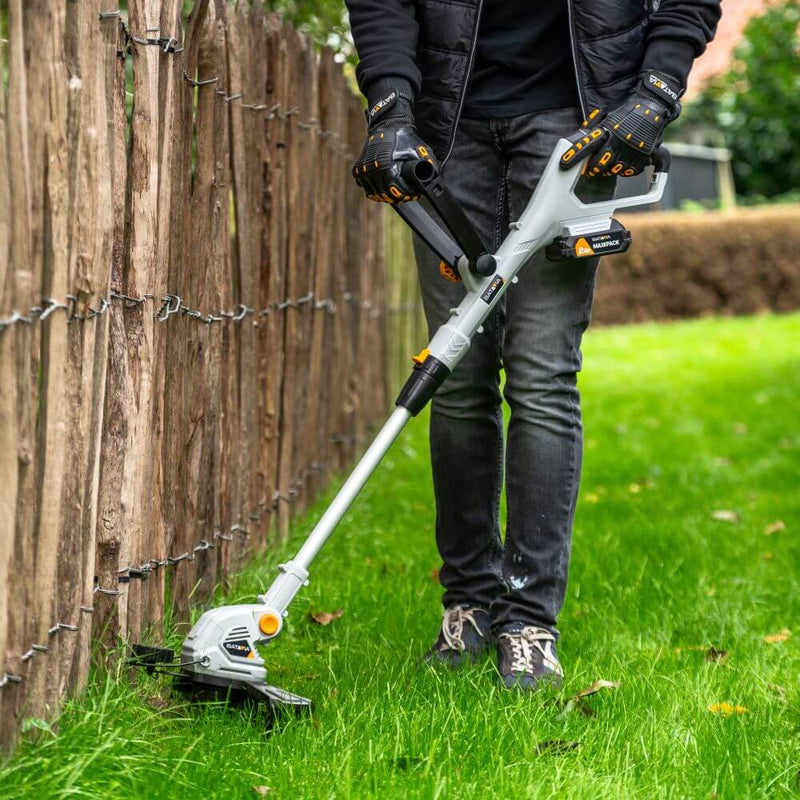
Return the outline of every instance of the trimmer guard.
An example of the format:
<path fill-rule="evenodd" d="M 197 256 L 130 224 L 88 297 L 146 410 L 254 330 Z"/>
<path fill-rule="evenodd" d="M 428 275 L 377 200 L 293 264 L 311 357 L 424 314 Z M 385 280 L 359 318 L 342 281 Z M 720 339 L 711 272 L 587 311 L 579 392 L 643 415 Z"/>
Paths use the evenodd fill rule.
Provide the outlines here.
<path fill-rule="evenodd" d="M 293 711 L 298 714 L 309 711 L 314 707 L 311 700 L 278 687 L 266 684 L 233 679 L 223 676 L 214 676 L 196 673 L 186 670 L 181 677 L 176 679 L 175 688 L 193 699 L 201 698 L 223 700 L 240 704 L 249 700 L 265 704 L 273 717 L 288 711 Z"/>

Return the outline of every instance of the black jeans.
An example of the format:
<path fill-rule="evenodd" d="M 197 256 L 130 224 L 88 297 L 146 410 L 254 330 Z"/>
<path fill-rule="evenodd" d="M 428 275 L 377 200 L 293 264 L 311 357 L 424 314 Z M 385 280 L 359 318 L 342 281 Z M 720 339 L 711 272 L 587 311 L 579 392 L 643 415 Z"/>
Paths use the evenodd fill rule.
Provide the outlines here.
<path fill-rule="evenodd" d="M 556 620 L 564 600 L 571 546 L 571 534 L 582 462 L 582 426 L 576 376 L 581 367 L 580 340 L 589 322 L 598 259 L 552 264 L 539 253 L 526 265 L 461 362 L 434 398 L 431 411 L 430 440 L 436 504 L 436 540 L 443 562 L 439 578 L 445 590 L 443 604 L 468 603 L 490 606 L 495 632 L 529 624 L 545 627 L 557 635 Z M 558 138 L 574 131 L 582 120 L 578 109 L 565 108 L 504 119 L 461 121 L 450 161 L 443 174 L 487 245 L 496 250 L 511 222 L 522 213 Z M 438 258 L 418 239 L 415 248 L 425 311 L 431 333 L 444 322 L 465 293 L 462 285 L 445 281 L 439 274 Z M 504 445 L 500 369 L 506 370 L 503 393 L 511 411 L 505 446 L 505 474 L 508 514 L 505 546 L 500 538 L 499 509 L 504 472 Z M 614 181 L 593 179 L 579 193 L 584 200 L 611 197 Z"/>

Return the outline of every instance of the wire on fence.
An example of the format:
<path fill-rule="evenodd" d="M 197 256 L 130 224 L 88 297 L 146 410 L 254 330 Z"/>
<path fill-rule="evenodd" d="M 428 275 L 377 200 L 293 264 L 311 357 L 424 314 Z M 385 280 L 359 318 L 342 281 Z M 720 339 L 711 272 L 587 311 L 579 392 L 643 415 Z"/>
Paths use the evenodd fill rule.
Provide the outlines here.
<path fill-rule="evenodd" d="M 143 46 L 157 46 L 165 54 L 177 55 L 183 53 L 185 48 L 176 37 L 143 37 L 133 35 L 130 31 L 120 9 L 112 11 L 99 12 L 99 21 L 118 20 L 125 44 L 124 52 L 131 53 L 131 44 Z M 245 103 L 242 93 L 228 94 L 224 89 L 216 89 L 215 93 L 223 98 L 226 103 L 240 101 L 242 109 L 257 113 L 265 111 L 267 120 L 285 120 L 300 113 L 297 105 L 284 111 L 280 102 L 271 106 L 261 103 Z M 317 133 L 321 138 L 328 139 L 340 138 L 340 133 L 334 130 L 324 129 L 319 125 L 319 120 L 313 118 L 306 121 L 298 121 L 297 126 L 312 133 Z M 192 88 L 200 88 L 217 84 L 221 78 L 216 77 L 205 80 L 198 80 L 191 77 L 185 69 L 182 77 Z M 355 156 L 342 146 L 331 147 L 351 161 Z M 147 29 L 146 33 L 160 33 L 160 27 Z M 285 142 L 279 142 L 277 146 L 285 146 Z"/>
<path fill-rule="evenodd" d="M 270 302 L 265 308 L 255 309 L 239 302 L 230 310 L 224 310 L 213 313 L 191 307 L 178 294 L 166 293 L 159 299 L 160 305 L 153 314 L 153 318 L 162 323 L 176 316 L 185 316 L 207 325 L 228 321 L 238 323 L 250 316 L 262 318 L 276 312 L 300 308 L 309 303 L 312 309 L 334 314 L 339 310 L 333 296 L 317 299 L 313 292 L 300 297 Z M 42 295 L 40 303 L 30 307 L 25 313 L 13 309 L 8 317 L 0 319 L 0 333 L 17 325 L 31 326 L 36 322 L 42 322 L 61 309 L 66 312 L 68 323 L 89 321 L 105 314 L 114 302 L 120 303 L 124 309 L 135 309 L 155 300 L 154 293 L 146 293 L 136 298 L 113 289 L 107 298 L 101 297 L 97 308 L 87 307 L 79 313 L 80 303 L 75 295 L 67 295 L 64 303 Z M 369 318 L 381 316 L 382 310 L 369 301 L 361 301 L 356 295 L 346 290 L 341 295 L 344 300 L 360 310 L 368 313 Z M 252 325 L 257 326 L 258 322 L 255 318 Z"/>

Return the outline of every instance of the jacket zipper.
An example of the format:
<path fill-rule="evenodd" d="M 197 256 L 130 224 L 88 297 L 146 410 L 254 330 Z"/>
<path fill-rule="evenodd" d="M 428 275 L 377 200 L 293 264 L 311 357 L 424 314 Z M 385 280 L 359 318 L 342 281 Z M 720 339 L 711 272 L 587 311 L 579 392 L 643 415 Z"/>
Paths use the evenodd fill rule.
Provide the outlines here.
<path fill-rule="evenodd" d="M 573 12 L 573 0 L 567 0 L 568 15 L 571 51 L 573 64 L 576 80 L 578 95 L 582 113 L 584 119 L 588 119 L 588 109 L 586 105 L 582 89 L 579 71 L 578 70 L 577 51 L 575 39 Z"/>
<path fill-rule="evenodd" d="M 454 147 L 456 131 L 460 118 L 473 65 L 483 5 L 483 0 L 479 0 L 478 5 L 476 21 L 465 78 L 452 128 L 448 150 L 442 162 L 442 167 L 449 159 Z M 570 41 L 572 59 L 580 105 L 583 116 L 587 119 L 588 113 L 583 93 L 578 69 L 573 17 L 573 0 L 567 0 Z"/>
<path fill-rule="evenodd" d="M 454 147 L 456 132 L 462 111 L 467 89 L 471 75 L 477 43 L 479 28 L 483 5 L 483 0 L 478 0 L 476 20 L 473 34 L 470 53 L 467 68 L 451 133 L 449 145 L 447 152 L 442 162 L 442 167 L 448 161 Z"/>

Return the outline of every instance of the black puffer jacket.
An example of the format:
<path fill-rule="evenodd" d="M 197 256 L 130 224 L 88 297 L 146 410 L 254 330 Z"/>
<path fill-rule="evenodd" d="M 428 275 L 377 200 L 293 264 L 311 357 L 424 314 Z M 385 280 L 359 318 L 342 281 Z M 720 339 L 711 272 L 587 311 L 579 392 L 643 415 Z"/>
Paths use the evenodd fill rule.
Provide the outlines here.
<path fill-rule="evenodd" d="M 373 84 L 388 77 L 407 80 L 416 96 L 415 111 L 420 132 L 442 161 L 449 156 L 472 66 L 480 16 L 484 0 L 347 0 L 355 44 L 361 59 L 356 71 L 360 87 L 367 97 Z M 584 113 L 595 107 L 609 109 L 620 103 L 633 87 L 642 68 L 659 69 L 685 82 L 693 59 L 700 54 L 713 36 L 720 13 L 720 0 L 563 0 L 568 3 L 575 75 L 564 76 L 566 81 L 576 79 Z"/>

